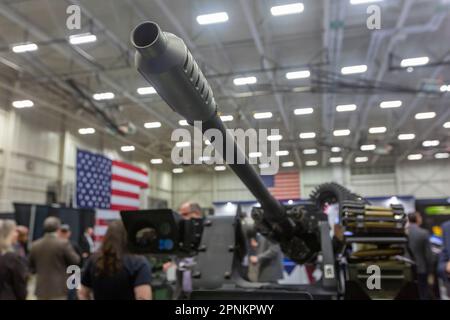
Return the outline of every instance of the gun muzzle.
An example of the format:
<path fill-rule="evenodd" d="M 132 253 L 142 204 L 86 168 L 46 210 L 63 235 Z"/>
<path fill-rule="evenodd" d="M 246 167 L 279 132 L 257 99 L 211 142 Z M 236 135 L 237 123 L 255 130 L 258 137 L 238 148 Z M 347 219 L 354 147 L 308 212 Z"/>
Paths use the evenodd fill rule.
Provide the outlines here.
<path fill-rule="evenodd" d="M 245 159 L 245 163 L 238 164 L 238 162 L 228 163 L 229 166 L 247 187 L 261 204 L 267 221 L 277 225 L 277 229 L 282 230 L 284 235 L 290 235 L 293 231 L 294 226 L 287 217 L 284 208 L 270 193 L 233 138 L 226 130 L 226 128 L 217 113 L 217 106 L 210 86 L 182 39 L 170 33 L 163 32 L 155 22 L 144 22 L 135 28 L 131 36 L 133 45 L 137 49 L 136 56 L 136 65 L 138 70 L 148 82 L 152 84 L 160 96 L 173 110 L 181 115 L 191 124 L 195 121 L 202 121 L 204 132 L 209 129 L 217 129 L 224 135 L 223 143 L 232 143 L 234 150 L 235 159 Z M 222 157 L 227 160 L 225 144 L 222 149 Z"/>
<path fill-rule="evenodd" d="M 136 59 L 136 66 L 145 79 L 151 83 L 159 94 L 173 110 L 181 115 L 190 123 L 197 121 L 207 121 L 214 117 L 217 107 L 212 90 L 197 64 L 182 39 L 170 33 L 163 32 L 157 24 L 152 22 L 144 22 L 135 28 L 132 34 L 132 43 L 137 50 Z"/>

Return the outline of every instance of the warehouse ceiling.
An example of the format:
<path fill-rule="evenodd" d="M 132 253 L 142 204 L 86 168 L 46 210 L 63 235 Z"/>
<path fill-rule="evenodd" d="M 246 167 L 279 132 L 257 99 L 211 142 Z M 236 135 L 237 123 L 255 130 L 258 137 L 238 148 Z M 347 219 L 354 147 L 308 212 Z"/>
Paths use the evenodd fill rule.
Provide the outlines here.
<path fill-rule="evenodd" d="M 349 0 L 302 0 L 303 12 L 296 14 L 276 16 L 271 14 L 271 7 L 291 3 L 295 0 L 64 0 L 1 0 L 0 6 L 0 99 L 8 107 L 16 100 L 33 100 L 35 108 L 18 110 L 18 112 L 56 112 L 66 117 L 69 129 L 77 132 L 79 128 L 93 127 L 117 144 L 118 151 L 122 145 L 135 145 L 134 159 L 147 160 L 164 157 L 164 168 L 170 169 L 171 133 L 181 119 L 156 94 L 140 95 L 136 89 L 149 86 L 134 68 L 133 53 L 129 38 L 131 30 L 141 21 L 150 20 L 157 22 L 163 30 L 176 34 L 184 39 L 212 86 L 222 115 L 231 115 L 234 119 L 226 124 L 231 128 L 278 128 L 282 136 L 281 149 L 290 151 L 282 162 L 294 162 L 294 166 L 328 166 L 341 161 L 356 166 L 388 167 L 409 159 L 441 161 L 450 150 L 449 108 L 450 66 L 450 2 L 445 0 L 385 0 L 374 3 L 381 8 L 381 30 L 370 30 L 367 26 L 367 4 L 351 4 Z M 71 4 L 81 7 L 81 30 L 69 30 L 66 25 L 67 9 Z M 228 22 L 200 25 L 196 16 L 215 12 L 227 12 Z M 70 35 L 89 33 L 98 37 L 96 42 L 75 45 L 68 42 Z M 36 44 L 39 50 L 23 53 L 12 52 L 13 45 L 30 42 Z M 407 68 L 401 66 L 403 59 L 429 57 L 425 65 Z M 366 71 L 356 74 L 342 74 L 342 67 L 367 66 Z M 256 83 L 236 87 L 233 80 L 244 77 L 256 77 Z M 114 99 L 97 101 L 92 98 L 95 93 L 113 92 Z M 287 73 L 307 70 L 308 77 L 288 80 Z M 257 112 L 272 112 L 272 118 L 258 120 L 253 117 Z M 380 104 L 387 101 L 396 106 L 401 100 L 401 107 L 381 109 Z M 143 125 L 149 122 L 161 122 L 161 127 L 148 129 Z M 294 110 L 312 108 L 312 113 L 296 115 Z M 313 133 L 315 138 L 300 140 L 300 133 Z M 413 140 L 399 140 L 400 134 L 414 134 Z M 337 112 L 339 105 L 352 105 L 347 112 Z M 335 130 L 349 130 L 345 136 L 336 136 Z M 419 119 L 422 112 L 431 119 Z"/>

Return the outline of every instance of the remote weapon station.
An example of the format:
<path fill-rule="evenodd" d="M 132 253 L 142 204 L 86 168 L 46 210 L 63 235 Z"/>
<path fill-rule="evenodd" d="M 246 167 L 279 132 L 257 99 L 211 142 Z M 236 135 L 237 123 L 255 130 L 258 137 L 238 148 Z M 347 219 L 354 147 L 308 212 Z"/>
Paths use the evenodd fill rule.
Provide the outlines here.
<path fill-rule="evenodd" d="M 228 165 L 254 196 L 261 205 L 252 209 L 253 225 L 239 217 L 213 216 L 200 220 L 182 220 L 178 214 L 171 210 L 150 210 L 135 212 L 122 212 L 122 218 L 127 229 L 130 247 L 134 252 L 169 255 L 188 256 L 196 255 L 196 263 L 192 270 L 193 288 L 191 299 L 328 299 L 351 298 L 403 298 L 412 284 L 411 263 L 404 258 L 406 238 L 404 227 L 406 219 L 402 207 L 393 205 L 389 208 L 373 207 L 357 195 L 334 183 L 318 186 L 307 204 L 284 206 L 271 195 L 262 180 L 218 116 L 218 108 L 211 88 L 195 60 L 182 39 L 168 32 L 163 32 L 155 22 L 144 22 L 134 29 L 131 36 L 132 43 L 136 50 L 136 65 L 139 72 L 153 86 L 164 101 L 191 124 L 200 120 L 204 134 L 209 129 L 216 129 L 222 133 L 222 141 L 209 140 L 224 159 L 228 159 L 226 144 L 233 146 L 233 158 L 245 161 L 230 161 Z M 241 262 L 246 252 L 249 229 L 256 230 L 272 241 L 279 243 L 284 255 L 298 264 L 313 262 L 320 264 L 322 271 L 322 279 L 313 285 L 284 285 L 248 282 L 241 276 Z M 323 207 L 333 203 L 339 206 L 340 223 L 347 232 L 339 252 L 334 252 L 328 220 Z M 376 265 L 381 272 L 381 288 L 367 287 L 368 266 Z"/>

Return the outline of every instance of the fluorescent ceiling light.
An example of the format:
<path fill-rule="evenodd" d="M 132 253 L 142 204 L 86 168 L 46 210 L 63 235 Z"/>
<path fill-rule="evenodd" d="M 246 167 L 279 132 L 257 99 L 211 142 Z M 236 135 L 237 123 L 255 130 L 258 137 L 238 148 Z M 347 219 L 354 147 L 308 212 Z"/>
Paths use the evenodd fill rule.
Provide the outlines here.
<path fill-rule="evenodd" d="M 239 86 L 248 85 L 257 83 L 257 78 L 253 76 L 251 76 L 249 77 L 235 78 L 233 81 L 234 85 Z"/>
<path fill-rule="evenodd" d="M 387 129 L 386 127 L 371 127 L 373 128 L 369 128 L 369 133 L 372 134 L 379 134 L 384 133 L 388 130 Z"/>
<path fill-rule="evenodd" d="M 343 162 L 343 158 L 341 157 L 331 157 L 329 160 L 330 163 L 339 163 Z"/>
<path fill-rule="evenodd" d="M 290 161 L 288 162 L 284 162 L 282 163 L 282 167 L 293 167 L 295 165 L 294 162 Z"/>
<path fill-rule="evenodd" d="M 90 135 L 95 133 L 97 131 L 93 128 L 80 128 L 78 131 L 80 135 Z"/>
<path fill-rule="evenodd" d="M 351 134 L 351 131 L 348 129 L 344 129 L 340 130 L 335 130 L 333 133 L 333 135 L 337 137 L 342 136 L 347 136 Z"/>
<path fill-rule="evenodd" d="M 155 89 L 153 88 L 155 87 L 142 87 L 137 89 L 137 93 L 140 95 L 146 95 L 155 94 L 157 93 Z"/>
<path fill-rule="evenodd" d="M 448 159 L 450 157 L 449 153 L 436 153 L 435 156 L 436 159 Z"/>
<path fill-rule="evenodd" d="M 224 116 L 220 116 L 221 120 L 224 122 L 228 122 L 233 121 L 234 117 L 231 115 L 222 115 Z"/>
<path fill-rule="evenodd" d="M 161 164 L 163 163 L 163 159 L 151 159 L 151 164 Z"/>
<path fill-rule="evenodd" d="M 410 58 L 402 60 L 400 65 L 405 68 L 408 67 L 412 67 L 425 65 L 429 63 L 429 57 L 425 56 L 422 57 Z"/>
<path fill-rule="evenodd" d="M 450 127 L 450 122 L 445 122 L 447 123 L 444 123 L 443 127 L 447 129 L 449 129 Z"/>
<path fill-rule="evenodd" d="M 331 152 L 336 153 L 338 153 L 342 151 L 343 150 L 339 147 L 332 147 L 331 150 Z"/>
<path fill-rule="evenodd" d="M 374 144 L 371 144 L 367 145 L 363 145 L 360 147 L 361 151 L 371 151 L 376 149 L 376 145 Z"/>
<path fill-rule="evenodd" d="M 402 101 L 398 100 L 394 100 L 396 101 L 384 101 L 380 103 L 380 108 L 386 109 L 387 108 L 397 108 L 402 106 Z"/>
<path fill-rule="evenodd" d="M 300 70 L 298 71 L 294 71 L 286 73 L 286 75 L 285 75 L 288 80 L 303 79 L 311 77 L 309 76 L 311 75 L 309 70 Z"/>
<path fill-rule="evenodd" d="M 435 112 L 424 112 L 422 113 L 418 113 L 415 115 L 415 119 L 419 120 L 430 119 L 435 118 L 436 114 Z"/>
<path fill-rule="evenodd" d="M 217 171 L 225 171 L 226 170 L 226 166 L 215 166 L 214 170 Z"/>
<path fill-rule="evenodd" d="M 343 75 L 355 74 L 364 73 L 367 71 L 367 65 L 357 65 L 353 66 L 342 67 L 341 72 Z"/>
<path fill-rule="evenodd" d="M 355 111 L 357 108 L 358 107 L 354 104 L 350 104 L 346 105 L 340 105 L 336 106 L 336 111 L 339 112 L 346 112 Z"/>
<path fill-rule="evenodd" d="M 27 43 L 17 44 L 12 47 L 12 51 L 15 53 L 19 53 L 30 52 L 38 50 L 38 48 L 37 44 L 33 43 L 29 42 L 31 43 Z"/>
<path fill-rule="evenodd" d="M 188 120 L 180 120 L 179 123 L 180 126 L 187 126 L 190 124 L 186 121 Z"/>
<path fill-rule="evenodd" d="M 130 152 L 135 151 L 135 147 L 133 146 L 122 146 L 121 149 L 122 152 Z"/>
<path fill-rule="evenodd" d="M 12 106 L 15 108 L 19 109 L 26 108 L 30 108 L 34 106 L 34 105 L 33 101 L 29 100 L 18 100 L 20 101 L 16 101 L 12 102 Z"/>
<path fill-rule="evenodd" d="M 273 16 L 278 16 L 303 13 L 302 12 L 304 11 L 304 7 L 303 3 L 293 3 L 289 4 L 276 6 L 271 7 L 270 11 Z"/>
<path fill-rule="evenodd" d="M 281 150 L 276 152 L 276 156 L 287 156 L 289 155 L 289 151 L 285 150 Z"/>
<path fill-rule="evenodd" d="M 271 135 L 267 137 L 267 140 L 270 141 L 278 141 L 282 140 L 283 136 L 282 138 L 282 135 Z"/>
<path fill-rule="evenodd" d="M 182 148 L 185 147 L 190 147 L 191 145 L 192 144 L 188 141 L 180 141 L 182 142 L 177 142 L 176 145 L 176 147 Z"/>
<path fill-rule="evenodd" d="M 295 109 L 294 112 L 295 115 L 305 115 L 312 114 L 314 111 L 314 109 L 310 107 L 306 108 L 303 108 Z"/>
<path fill-rule="evenodd" d="M 304 151 L 303 149 L 303 154 L 308 155 L 317 154 L 318 150 L 316 149 L 305 149 Z"/>
<path fill-rule="evenodd" d="M 175 168 L 171 171 L 175 174 L 180 174 L 184 172 L 185 171 L 181 168 Z"/>
<path fill-rule="evenodd" d="M 420 160 L 424 157 L 423 156 L 422 154 L 412 154 L 408 155 L 407 159 L 410 160 Z"/>
<path fill-rule="evenodd" d="M 425 147 L 435 147 L 439 145 L 440 143 L 440 141 L 438 140 L 425 140 L 427 141 L 423 141 L 422 146 Z"/>
<path fill-rule="evenodd" d="M 229 15 L 225 12 L 219 12 L 215 13 L 207 14 L 197 16 L 197 22 L 201 25 L 205 25 L 212 24 L 221 23 L 225 22 L 229 20 Z"/>
<path fill-rule="evenodd" d="M 253 115 L 254 119 L 267 119 L 272 118 L 273 114 L 270 112 L 259 112 L 261 113 L 256 113 Z"/>
<path fill-rule="evenodd" d="M 368 162 L 369 158 L 367 157 L 356 157 L 355 160 L 356 163 L 363 163 Z"/>
<path fill-rule="evenodd" d="M 399 134 L 398 136 L 398 140 L 411 140 L 415 139 L 415 134 L 411 134 L 413 133 L 409 134 Z"/>
<path fill-rule="evenodd" d="M 440 87 L 440 91 L 442 92 L 445 92 L 450 91 L 450 85 L 443 85 Z"/>
<path fill-rule="evenodd" d="M 114 93 L 110 92 L 105 92 L 103 93 L 97 93 L 93 95 L 94 100 L 100 101 L 103 100 L 109 100 L 114 99 L 115 95 Z"/>
<path fill-rule="evenodd" d="M 350 0 L 350 4 L 354 5 L 363 4 L 374 3 L 384 1 L 382 0 Z"/>
<path fill-rule="evenodd" d="M 204 162 L 211 160 L 211 157 L 207 156 L 201 156 L 200 158 L 199 156 L 199 161 Z"/>
<path fill-rule="evenodd" d="M 97 39 L 96 35 L 89 33 L 83 33 L 85 34 L 72 35 L 69 37 L 69 41 L 72 45 L 76 45 L 95 42 L 97 41 Z"/>
<path fill-rule="evenodd" d="M 300 133 L 299 137 L 301 138 L 299 139 L 312 139 L 316 137 L 316 133 L 312 132 L 303 132 L 305 133 Z"/>
<path fill-rule="evenodd" d="M 312 160 L 310 161 L 306 161 L 306 166 L 316 166 L 318 165 L 318 161 Z"/>
<path fill-rule="evenodd" d="M 267 163 L 262 163 L 264 164 L 260 164 L 259 167 L 261 169 L 266 169 L 270 167 L 271 166 Z"/>
<path fill-rule="evenodd" d="M 144 124 L 144 127 L 148 129 L 156 128 L 160 128 L 162 124 L 160 123 L 162 122 L 149 122 Z"/>
<path fill-rule="evenodd" d="M 251 152 L 253 153 L 249 153 L 249 157 L 252 158 L 258 158 L 262 156 L 262 153 L 260 152 Z"/>

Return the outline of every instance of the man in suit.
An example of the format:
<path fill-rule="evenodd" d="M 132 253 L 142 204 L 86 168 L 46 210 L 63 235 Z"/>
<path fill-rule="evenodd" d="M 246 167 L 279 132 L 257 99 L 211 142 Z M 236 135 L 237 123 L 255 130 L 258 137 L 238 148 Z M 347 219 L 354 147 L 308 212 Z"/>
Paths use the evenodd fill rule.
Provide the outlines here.
<path fill-rule="evenodd" d="M 57 231 L 60 229 L 61 223 L 59 219 L 55 217 L 48 217 L 44 222 L 44 236 L 40 239 L 35 241 L 31 247 L 29 261 L 31 271 L 36 274 L 36 295 L 39 300 L 66 300 L 68 295 L 67 279 L 68 275 L 66 272 L 68 266 L 73 265 L 78 265 L 80 262 L 80 258 L 74 250 L 69 241 L 62 239 L 57 236 Z"/>
<path fill-rule="evenodd" d="M 256 234 L 256 244 L 257 242 L 255 253 L 254 255 L 250 255 L 249 260 L 252 265 L 256 265 L 258 270 L 257 273 L 259 282 L 270 282 L 275 283 L 279 280 L 283 278 L 283 255 L 281 249 L 279 245 L 272 242 L 260 234 Z"/>
<path fill-rule="evenodd" d="M 429 275 L 432 273 L 433 258 L 429 239 L 430 235 L 428 231 L 420 227 L 422 223 L 422 216 L 418 213 L 408 214 L 409 225 L 408 228 L 408 244 L 412 257 L 416 264 L 417 275 L 419 294 L 420 300 L 426 300 L 431 299 L 431 293 L 428 282 Z"/>
<path fill-rule="evenodd" d="M 92 227 L 87 227 L 84 231 L 84 232 L 80 239 L 80 245 L 79 245 L 82 255 L 82 264 L 87 260 L 94 251 L 94 243 L 93 239 L 94 231 Z"/>
<path fill-rule="evenodd" d="M 438 274 L 443 280 L 447 290 L 447 295 L 450 296 L 450 221 L 445 222 L 441 225 L 443 232 L 443 247 L 439 257 L 438 266 Z"/>

